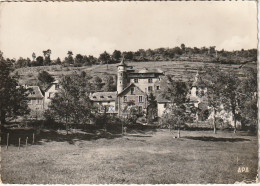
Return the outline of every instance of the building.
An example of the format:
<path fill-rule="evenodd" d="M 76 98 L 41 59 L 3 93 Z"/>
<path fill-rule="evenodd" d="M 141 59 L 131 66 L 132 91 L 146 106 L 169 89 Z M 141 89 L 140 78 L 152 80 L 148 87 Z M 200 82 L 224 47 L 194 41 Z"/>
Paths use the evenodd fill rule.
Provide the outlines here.
<path fill-rule="evenodd" d="M 148 70 L 146 67 L 138 71 L 135 71 L 132 66 L 128 66 L 123 59 L 119 65 L 118 63 L 117 70 L 117 92 L 97 92 L 90 95 L 90 99 L 92 100 L 93 104 L 98 107 L 99 112 L 104 112 L 104 107 L 107 106 L 106 114 L 108 110 L 114 110 L 112 111 L 120 116 L 127 116 L 131 111 L 135 110 L 136 114 L 141 116 L 146 115 L 148 106 L 148 95 L 151 93 L 157 94 L 156 93 L 160 88 L 160 81 L 162 76 L 164 76 L 163 71 L 156 69 Z M 110 98 L 107 97 L 110 96 Z"/>
<path fill-rule="evenodd" d="M 113 114 L 117 114 L 118 113 L 117 110 L 117 92 L 95 92 L 95 93 L 89 95 L 91 102 L 92 100 L 93 105 L 98 108 L 98 112 L 101 113 Z"/>
<path fill-rule="evenodd" d="M 44 98 L 43 94 L 38 86 L 26 86 L 26 87 L 29 91 L 28 99 L 29 99 L 28 103 L 28 107 L 29 107 L 31 111 L 30 110 L 30 115 L 37 118 L 43 114 L 44 110 Z"/>
<path fill-rule="evenodd" d="M 59 91 L 60 87 L 59 83 L 57 80 L 55 81 L 45 90 L 44 101 L 44 108 L 47 109 L 51 101 L 51 97 L 52 99 L 55 95 L 55 93 L 57 93 Z"/>
<path fill-rule="evenodd" d="M 136 114 L 141 116 L 145 114 L 147 111 L 147 94 L 139 88 L 136 84 L 132 83 L 123 90 L 122 92 L 117 95 L 118 103 L 118 114 L 121 116 L 126 116 L 131 113 L 131 109 L 135 109 Z"/>

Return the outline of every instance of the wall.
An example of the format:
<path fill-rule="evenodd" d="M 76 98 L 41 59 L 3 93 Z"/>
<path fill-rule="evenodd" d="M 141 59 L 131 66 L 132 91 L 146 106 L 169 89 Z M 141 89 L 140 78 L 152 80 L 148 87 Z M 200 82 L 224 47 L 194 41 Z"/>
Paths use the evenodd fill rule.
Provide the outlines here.
<path fill-rule="evenodd" d="M 132 100 L 134 101 L 136 107 L 137 106 L 142 106 L 144 112 L 146 113 L 147 103 L 147 98 L 146 94 L 142 92 L 136 87 L 133 88 L 135 89 L 134 92 L 133 96 L 131 93 L 131 89 L 130 89 L 123 93 L 118 97 L 119 101 L 118 99 L 118 106 L 119 112 L 118 110 L 119 115 L 122 115 L 123 113 L 123 109 L 128 106 L 129 101 Z M 139 96 L 143 96 L 143 102 L 139 102 Z M 127 102 L 124 101 L 124 96 L 127 96 Z"/>
<path fill-rule="evenodd" d="M 159 78 L 151 78 L 152 79 L 152 83 L 149 83 L 148 80 L 150 78 L 137 78 L 138 79 L 138 83 L 135 83 L 134 80 L 136 78 L 131 78 L 130 80 L 130 84 L 131 83 L 137 84 L 135 85 L 137 86 L 144 92 L 150 93 L 148 91 L 148 87 L 151 86 L 153 87 L 153 92 L 155 91 L 156 87 L 158 84 Z"/>
<path fill-rule="evenodd" d="M 56 93 L 60 90 L 55 88 L 57 87 L 56 86 L 59 84 L 52 84 L 50 88 L 49 88 L 47 92 L 45 92 L 44 103 L 44 108 L 47 109 L 49 104 L 50 104 L 51 100 L 50 98 L 53 98 L 55 94 Z M 51 96 L 49 96 L 50 94 L 51 92 Z"/>

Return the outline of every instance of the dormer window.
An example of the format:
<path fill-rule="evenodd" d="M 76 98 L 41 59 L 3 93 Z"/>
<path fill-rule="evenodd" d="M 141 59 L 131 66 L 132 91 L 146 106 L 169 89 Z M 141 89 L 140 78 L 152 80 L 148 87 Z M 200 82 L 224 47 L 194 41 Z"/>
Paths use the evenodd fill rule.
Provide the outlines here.
<path fill-rule="evenodd" d="M 93 96 L 93 98 L 98 98 L 95 96 Z"/>
<path fill-rule="evenodd" d="M 100 98 L 104 98 L 104 96 L 100 96 Z"/>

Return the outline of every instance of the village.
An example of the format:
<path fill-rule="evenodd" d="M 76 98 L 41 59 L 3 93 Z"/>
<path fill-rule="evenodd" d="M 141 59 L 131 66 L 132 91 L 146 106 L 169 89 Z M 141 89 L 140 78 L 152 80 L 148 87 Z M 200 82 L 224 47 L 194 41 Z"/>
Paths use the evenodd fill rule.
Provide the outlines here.
<path fill-rule="evenodd" d="M 257 184 L 259 180 L 259 157 L 258 72 L 257 3 L 246 1 L 200 2 L 157 1 L 151 2 L 142 1 L 128 2 L 91 2 L 2 2 L 0 21 L 1 25 L 0 42 L 0 98 L 1 170 L 0 179 L 3 184 L 165 184 Z"/>

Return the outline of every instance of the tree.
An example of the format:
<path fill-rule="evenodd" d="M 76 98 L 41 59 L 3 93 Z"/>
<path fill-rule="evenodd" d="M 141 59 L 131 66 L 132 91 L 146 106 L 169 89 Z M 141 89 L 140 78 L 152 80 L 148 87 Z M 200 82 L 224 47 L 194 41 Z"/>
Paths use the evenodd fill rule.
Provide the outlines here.
<path fill-rule="evenodd" d="M 36 55 L 33 51 L 32 56 L 33 62 L 34 62 L 36 58 Z"/>
<path fill-rule="evenodd" d="M 103 86 L 102 80 L 99 76 L 95 76 L 92 80 L 92 84 L 93 90 L 94 91 L 96 92 L 101 91 L 101 90 Z"/>
<path fill-rule="evenodd" d="M 74 66 L 80 67 L 81 66 L 84 64 L 84 60 L 83 62 L 84 57 L 80 54 L 77 54 L 74 61 Z"/>
<path fill-rule="evenodd" d="M 250 127 L 255 130 L 257 130 L 256 129 L 258 125 L 258 107 L 257 103 L 258 99 L 258 93 L 257 89 L 258 85 L 257 80 L 257 69 L 251 68 L 249 68 L 245 73 L 245 77 L 242 81 L 240 86 L 239 87 L 240 109 L 242 119 L 241 124 L 242 124 L 242 128 L 245 128 L 245 123 Z"/>
<path fill-rule="evenodd" d="M 95 110 L 91 103 L 89 98 L 89 94 L 91 91 L 90 76 L 84 76 L 73 74 L 74 75 L 65 76 L 61 79 L 60 84 L 60 89 L 58 93 L 56 93 L 49 107 L 49 111 L 51 115 L 56 117 L 56 120 L 59 120 L 61 122 L 65 122 L 67 134 L 68 134 L 69 125 L 70 123 L 75 124 L 85 124 L 90 122 L 95 116 Z"/>
<path fill-rule="evenodd" d="M 148 98 L 148 102 L 147 115 L 147 119 L 148 123 L 152 122 L 157 116 L 157 102 L 155 97 L 152 93 L 150 94 L 149 94 Z"/>
<path fill-rule="evenodd" d="M 57 58 L 55 63 L 59 65 L 60 63 L 61 65 L 61 61 L 59 57 Z"/>
<path fill-rule="evenodd" d="M 105 50 L 104 52 L 100 54 L 99 59 L 102 63 L 103 64 L 108 64 L 110 61 L 110 56 Z"/>
<path fill-rule="evenodd" d="M 36 66 L 42 66 L 44 64 L 44 60 L 42 56 L 38 56 L 36 59 Z"/>
<path fill-rule="evenodd" d="M 115 50 L 112 55 L 113 59 L 117 61 L 119 61 L 121 57 L 121 52 L 117 50 Z"/>
<path fill-rule="evenodd" d="M 112 75 L 108 75 L 104 78 L 104 82 L 103 91 L 107 92 L 116 91 L 116 82 L 113 77 Z M 99 79 L 98 81 L 100 81 Z"/>
<path fill-rule="evenodd" d="M 27 99 L 28 93 L 28 92 L 25 88 L 21 86 L 17 87 L 18 82 L 15 78 L 11 76 L 12 69 L 11 68 L 11 64 L 7 63 L 3 56 L 2 52 L 0 52 L 0 80 L 1 78 L 0 85 L 0 118 L 1 124 L 7 123 L 6 122 L 6 117 L 11 117 L 22 116 L 29 113 L 29 109 L 27 104 L 28 98 Z"/>
<path fill-rule="evenodd" d="M 232 114 L 234 122 L 234 133 L 236 133 L 237 127 L 237 121 L 240 117 L 239 107 L 240 101 L 240 90 L 241 81 L 237 76 L 234 71 L 230 71 L 221 74 L 219 80 L 222 80 L 222 89 L 221 93 L 222 103 L 224 107 L 225 110 L 229 112 L 229 110 Z"/>
<path fill-rule="evenodd" d="M 66 66 L 70 66 L 69 65 L 74 63 L 73 54 L 73 52 L 72 51 L 68 51 L 67 53 L 68 57 L 65 57 L 65 58 L 64 62 Z"/>
<path fill-rule="evenodd" d="M 178 130 L 178 137 L 180 137 L 180 127 L 186 123 L 190 116 L 188 112 L 187 97 L 190 88 L 188 83 L 187 82 L 177 81 L 173 80 L 170 76 L 166 76 L 162 81 L 161 89 L 161 93 L 164 98 L 170 100 L 171 104 L 168 104 L 167 109 L 163 116 L 164 120 L 163 122 L 168 123 L 169 123 L 169 128 L 177 126 Z"/>
<path fill-rule="evenodd" d="M 185 44 L 181 44 L 181 48 L 183 53 L 185 53 L 186 49 Z"/>
<path fill-rule="evenodd" d="M 50 65 L 51 61 L 50 57 L 51 53 L 51 50 L 49 49 L 45 51 L 43 51 L 44 59 L 44 65 Z"/>
<path fill-rule="evenodd" d="M 48 72 L 43 70 L 43 71 L 38 74 L 38 79 L 40 82 L 41 87 L 43 87 L 43 89 L 47 88 L 54 80 L 54 79 Z"/>
<path fill-rule="evenodd" d="M 201 89 L 205 89 L 206 87 L 207 93 L 208 106 L 211 108 L 213 116 L 213 123 L 214 133 L 216 133 L 216 114 L 220 109 L 222 101 L 221 102 L 222 96 L 221 98 L 222 94 L 221 93 L 223 85 L 221 78 L 221 73 L 219 66 L 211 67 L 204 66 L 203 70 L 200 70 L 197 83 L 197 88 Z M 203 95 L 198 95 L 201 96 Z"/>

